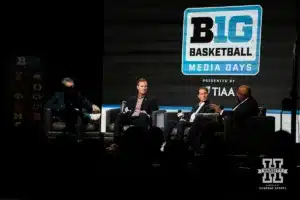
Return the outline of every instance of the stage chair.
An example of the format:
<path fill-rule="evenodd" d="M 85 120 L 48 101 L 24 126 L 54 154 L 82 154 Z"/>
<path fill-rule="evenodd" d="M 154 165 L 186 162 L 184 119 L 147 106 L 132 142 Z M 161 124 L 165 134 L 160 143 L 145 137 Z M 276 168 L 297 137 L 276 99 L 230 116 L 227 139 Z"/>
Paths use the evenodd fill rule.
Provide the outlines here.
<path fill-rule="evenodd" d="M 224 119 L 224 129 L 225 143 L 226 149 L 228 156 L 234 159 L 237 166 L 249 169 L 253 169 L 255 165 L 255 161 L 258 157 L 262 156 L 266 156 L 270 154 L 274 147 L 276 142 L 275 127 L 275 117 L 271 116 L 256 116 L 251 118 L 241 127 L 234 126 L 231 119 Z"/>
<path fill-rule="evenodd" d="M 165 120 L 167 122 L 172 120 L 173 121 L 178 121 L 177 112 L 166 112 L 165 117 L 164 121 Z M 175 138 L 177 135 L 177 129 L 178 128 L 174 127 L 171 132 L 170 137 L 171 140 L 175 139 Z M 190 128 L 191 127 L 186 127 L 184 133 L 184 139 L 187 139 L 188 138 L 187 134 Z M 186 117 L 190 112 L 183 112 Z"/>
<path fill-rule="evenodd" d="M 236 142 L 237 146 L 235 147 L 238 149 L 232 149 L 235 151 L 240 151 L 243 153 L 266 154 L 268 154 L 272 149 L 272 145 L 274 144 L 275 122 L 275 117 L 271 116 L 256 116 L 252 117 L 243 124 L 243 127 L 239 126 L 234 126 L 230 129 L 233 131 L 225 133 L 226 137 L 229 142 L 235 139 L 231 137 L 236 137 Z"/>
<path fill-rule="evenodd" d="M 178 121 L 177 112 L 167 112 L 166 115 L 166 119 L 164 120 L 168 121 L 172 120 L 173 121 Z M 171 132 L 170 137 L 171 140 L 175 139 L 177 135 L 177 129 L 178 128 L 174 127 Z M 184 138 L 183 138 L 186 142 L 188 139 L 188 135 L 189 129 L 192 127 L 188 126 L 186 128 L 185 126 L 184 134 Z M 208 118 L 203 116 L 198 116 L 202 114 L 197 114 L 196 118 L 197 117 L 201 117 L 205 119 L 203 120 L 211 120 L 209 121 L 214 120 L 209 117 Z M 183 112 L 186 117 L 190 112 Z M 216 117 L 217 119 L 217 114 Z"/>
<path fill-rule="evenodd" d="M 59 118 L 55 112 L 54 112 L 49 108 L 45 108 L 44 111 L 44 131 L 46 135 L 49 139 L 54 138 L 59 135 L 63 134 L 63 130 L 65 129 L 66 125 L 64 121 Z M 90 120 L 89 121 L 83 128 L 84 128 L 83 135 L 84 139 L 85 137 L 92 138 L 99 138 L 100 136 L 100 122 L 101 118 L 100 116 L 99 120 L 94 121 Z M 81 122 L 79 119 L 78 123 L 79 126 Z"/>
<path fill-rule="evenodd" d="M 106 110 L 106 133 L 104 133 L 104 138 L 113 137 L 114 133 L 114 123 L 118 114 L 121 112 L 120 108 L 115 108 L 117 109 L 112 109 Z M 158 111 L 153 111 L 152 114 L 151 119 L 152 117 L 152 121 L 151 125 L 154 126 L 161 128 L 163 131 L 166 126 L 167 121 L 165 116 L 166 112 L 165 110 L 156 110 Z M 124 126 L 123 127 L 123 132 L 124 132 L 130 127 L 134 125 L 126 125 Z"/>

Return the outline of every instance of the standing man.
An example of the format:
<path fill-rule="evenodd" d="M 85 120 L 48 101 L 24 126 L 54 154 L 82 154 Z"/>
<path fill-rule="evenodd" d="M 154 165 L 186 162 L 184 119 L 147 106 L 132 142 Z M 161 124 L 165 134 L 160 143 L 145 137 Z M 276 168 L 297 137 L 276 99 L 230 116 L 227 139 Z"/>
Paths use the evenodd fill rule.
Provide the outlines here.
<path fill-rule="evenodd" d="M 127 105 L 124 112 L 119 113 L 115 121 L 115 123 L 114 144 L 110 147 L 114 148 L 114 147 L 119 144 L 121 135 L 122 129 L 124 125 L 133 125 L 137 126 L 142 127 L 146 130 L 147 130 L 149 125 L 151 125 L 151 116 L 152 112 L 158 110 L 158 106 L 157 102 L 155 98 L 152 98 L 147 95 L 148 89 L 148 83 L 146 79 L 142 78 L 137 81 L 137 95 L 132 97 L 128 98 L 127 103 Z"/>
<path fill-rule="evenodd" d="M 198 90 L 198 94 L 197 96 L 199 100 L 199 102 L 194 106 L 193 107 L 190 113 L 186 116 L 185 117 L 183 113 L 182 112 L 177 115 L 179 119 L 179 121 L 169 121 L 167 130 L 165 133 L 165 141 L 161 147 L 161 151 L 164 151 L 164 148 L 171 132 L 172 132 L 173 128 L 176 127 L 178 136 L 182 139 L 184 136 L 184 131 L 186 127 L 191 127 L 198 113 L 214 113 L 214 111 L 210 106 L 208 98 L 209 94 L 208 93 L 208 89 L 205 87 L 200 87 Z"/>

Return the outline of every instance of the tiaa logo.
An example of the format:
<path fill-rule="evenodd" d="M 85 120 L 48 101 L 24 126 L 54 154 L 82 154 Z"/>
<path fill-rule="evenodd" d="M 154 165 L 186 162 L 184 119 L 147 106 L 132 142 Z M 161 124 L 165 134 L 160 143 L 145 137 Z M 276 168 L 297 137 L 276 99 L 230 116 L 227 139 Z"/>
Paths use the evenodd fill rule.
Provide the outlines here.
<path fill-rule="evenodd" d="M 262 14 L 262 7 L 258 5 L 240 6 L 222 7 L 202 8 L 189 8 L 184 11 L 183 38 L 182 49 L 182 73 L 185 75 L 227 75 L 231 76 L 236 75 L 250 76 L 259 74 L 261 34 Z"/>

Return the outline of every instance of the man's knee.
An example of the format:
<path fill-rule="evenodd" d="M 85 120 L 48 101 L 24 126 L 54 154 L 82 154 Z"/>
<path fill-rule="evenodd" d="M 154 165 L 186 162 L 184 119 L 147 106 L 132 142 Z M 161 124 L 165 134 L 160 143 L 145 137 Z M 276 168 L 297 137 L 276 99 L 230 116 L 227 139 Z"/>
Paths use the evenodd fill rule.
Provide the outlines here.
<path fill-rule="evenodd" d="M 181 122 L 180 120 L 178 124 L 181 126 L 184 126 L 188 123 L 185 121 L 181 120 Z"/>
<path fill-rule="evenodd" d="M 143 113 L 141 113 L 139 117 L 140 120 L 143 121 L 148 122 L 150 119 L 148 115 Z"/>
<path fill-rule="evenodd" d="M 122 121 L 123 117 L 124 119 L 125 114 L 123 113 L 118 113 L 116 117 L 116 120 L 114 121 L 118 122 Z"/>
<path fill-rule="evenodd" d="M 121 112 L 117 114 L 117 118 L 120 118 L 126 115 L 125 113 Z"/>
<path fill-rule="evenodd" d="M 146 115 L 141 115 L 131 123 L 133 124 L 133 125 L 141 127 L 148 127 L 149 125 L 149 117 Z"/>

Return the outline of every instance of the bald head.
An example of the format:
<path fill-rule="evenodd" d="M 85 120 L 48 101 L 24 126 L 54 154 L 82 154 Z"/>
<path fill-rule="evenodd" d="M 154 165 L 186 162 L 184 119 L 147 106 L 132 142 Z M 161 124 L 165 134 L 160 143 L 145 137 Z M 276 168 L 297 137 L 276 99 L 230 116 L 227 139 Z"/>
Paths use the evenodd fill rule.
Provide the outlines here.
<path fill-rule="evenodd" d="M 241 85 L 238 89 L 237 92 L 237 96 L 240 101 L 242 101 L 247 98 L 251 96 L 251 88 L 249 86 L 245 85 Z"/>

